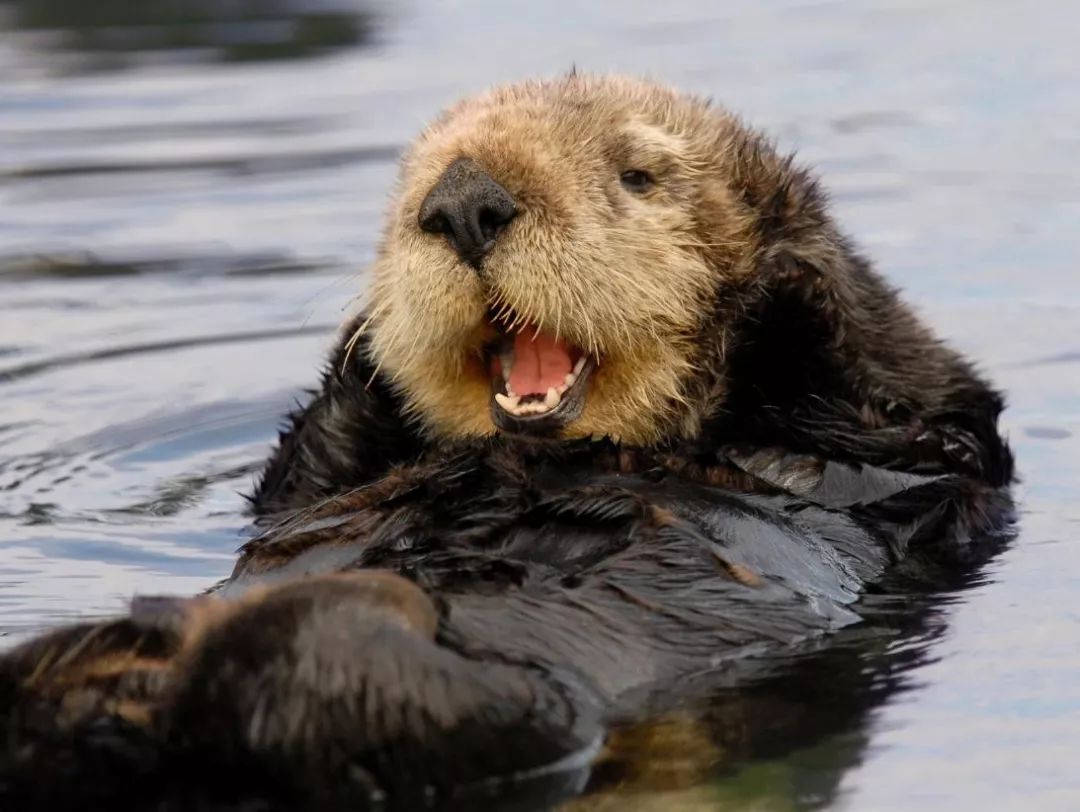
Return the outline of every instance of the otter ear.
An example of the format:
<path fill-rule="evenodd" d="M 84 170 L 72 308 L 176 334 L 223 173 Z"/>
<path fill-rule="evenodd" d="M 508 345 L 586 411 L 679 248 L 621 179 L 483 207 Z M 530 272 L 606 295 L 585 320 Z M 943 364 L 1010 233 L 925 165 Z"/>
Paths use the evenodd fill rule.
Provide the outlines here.
<path fill-rule="evenodd" d="M 346 489 L 363 485 L 381 476 L 393 465 L 418 456 L 422 442 L 418 430 L 405 416 L 402 402 L 371 359 L 366 337 L 353 338 L 367 314 L 362 314 L 342 331 L 342 337 L 331 356 L 320 386 L 309 403 L 288 416 L 286 427 L 279 433 L 279 445 L 263 469 L 258 486 L 250 499 L 254 512 L 263 515 L 299 508 Z"/>

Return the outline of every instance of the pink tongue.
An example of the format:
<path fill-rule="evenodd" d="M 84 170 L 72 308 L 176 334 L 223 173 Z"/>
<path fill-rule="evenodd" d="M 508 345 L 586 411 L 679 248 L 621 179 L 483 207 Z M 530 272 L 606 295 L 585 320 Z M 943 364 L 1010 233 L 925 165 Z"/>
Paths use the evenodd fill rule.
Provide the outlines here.
<path fill-rule="evenodd" d="M 566 375 L 572 371 L 574 363 L 571 357 L 568 345 L 543 332 L 537 334 L 535 329 L 527 328 L 514 337 L 514 355 L 509 384 L 514 394 L 521 396 L 532 394 L 545 395 L 548 389 L 564 384 Z"/>

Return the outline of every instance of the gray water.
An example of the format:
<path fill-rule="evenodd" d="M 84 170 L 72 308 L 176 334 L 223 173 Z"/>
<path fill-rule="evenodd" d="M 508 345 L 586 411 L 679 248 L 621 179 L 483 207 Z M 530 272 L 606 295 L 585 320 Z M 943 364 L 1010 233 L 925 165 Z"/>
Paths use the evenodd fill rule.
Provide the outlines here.
<path fill-rule="evenodd" d="M 942 334 L 974 357 L 1010 396 L 1004 425 L 1019 456 L 1021 519 L 1019 538 L 966 588 L 940 597 L 936 634 L 895 642 L 920 652 L 893 690 L 840 731 L 723 771 L 690 787 L 651 789 L 630 797 L 639 808 L 788 808 L 817 804 L 853 810 L 1080 809 L 1080 513 L 1080 137 L 1080 7 L 1068 2 L 927 1 L 522 3 L 505 0 L 385 4 L 188 1 L 199 19 L 178 19 L 153 0 L 0 0 L 0 630 L 10 642 L 51 623 L 120 610 L 134 593 L 192 593 L 228 574 L 246 522 L 242 496 L 273 440 L 280 415 L 313 384 L 336 322 L 363 286 L 398 149 L 449 100 L 492 83 L 577 69 L 645 74 L 710 96 L 745 115 L 821 171 L 845 226 Z M 820 797 L 805 789 L 807 770 L 832 776 Z"/>

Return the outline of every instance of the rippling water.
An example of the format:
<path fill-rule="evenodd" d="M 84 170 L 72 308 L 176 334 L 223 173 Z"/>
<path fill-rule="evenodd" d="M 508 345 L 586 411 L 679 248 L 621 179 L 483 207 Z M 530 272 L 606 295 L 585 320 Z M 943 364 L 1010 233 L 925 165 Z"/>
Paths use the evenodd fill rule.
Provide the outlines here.
<path fill-rule="evenodd" d="M 1010 397 L 1005 424 L 1020 458 L 1022 519 L 1019 539 L 981 573 L 931 602 L 939 608 L 886 635 L 855 635 L 768 691 L 767 708 L 784 707 L 779 733 L 694 780 L 678 780 L 678 747 L 659 748 L 657 772 L 629 796 L 638 808 L 795 808 L 820 805 L 854 809 L 1079 809 L 1080 801 L 1080 555 L 1074 540 L 1080 532 L 1080 123 L 1077 7 L 1065 2 L 616 2 L 556 6 L 535 2 L 409 3 L 103 0 L 0 0 L 0 450 L 0 628 L 10 639 L 73 616 L 116 611 L 134 592 L 195 592 L 228 573 L 246 521 L 242 497 L 274 437 L 279 417 L 315 378 L 335 324 L 361 289 L 399 147 L 447 101 L 495 82 L 577 68 L 644 73 L 718 98 L 821 169 L 844 223 L 941 333 L 978 359 Z"/>

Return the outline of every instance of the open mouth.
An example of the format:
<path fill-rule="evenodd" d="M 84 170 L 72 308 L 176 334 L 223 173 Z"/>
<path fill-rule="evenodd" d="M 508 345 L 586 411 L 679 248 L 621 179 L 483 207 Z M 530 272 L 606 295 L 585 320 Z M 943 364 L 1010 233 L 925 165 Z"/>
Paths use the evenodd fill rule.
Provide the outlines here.
<path fill-rule="evenodd" d="M 583 409 L 590 376 L 597 366 L 597 361 L 579 348 L 533 326 L 526 326 L 516 332 L 502 335 L 500 340 L 488 347 L 488 366 L 492 382 L 492 416 L 497 427 L 506 431 L 536 433 L 548 432 L 564 426 L 579 417 Z"/>

